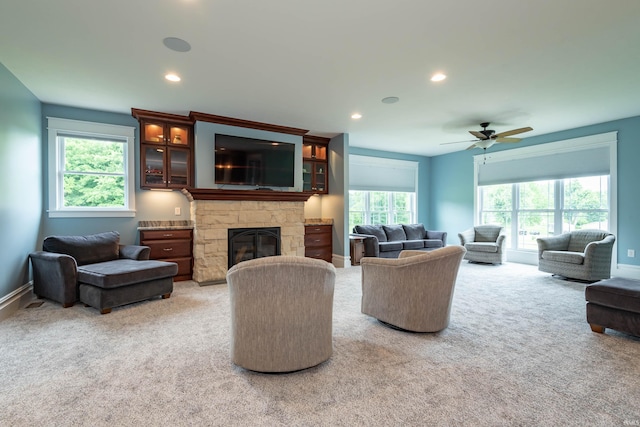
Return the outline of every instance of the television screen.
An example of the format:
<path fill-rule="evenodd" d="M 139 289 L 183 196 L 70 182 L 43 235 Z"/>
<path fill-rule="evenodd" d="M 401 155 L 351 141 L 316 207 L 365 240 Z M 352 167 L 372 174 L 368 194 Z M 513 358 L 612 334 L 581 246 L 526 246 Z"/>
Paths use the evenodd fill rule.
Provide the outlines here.
<path fill-rule="evenodd" d="M 275 187 L 293 187 L 295 172 L 295 144 L 226 135 L 215 134 L 215 183 L 221 185 L 229 184 L 238 185 Z"/>

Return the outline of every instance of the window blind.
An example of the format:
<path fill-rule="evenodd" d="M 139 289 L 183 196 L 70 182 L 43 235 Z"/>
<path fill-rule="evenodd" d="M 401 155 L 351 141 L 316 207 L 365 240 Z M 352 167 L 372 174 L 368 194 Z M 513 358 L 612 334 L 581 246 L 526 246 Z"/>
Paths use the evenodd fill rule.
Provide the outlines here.
<path fill-rule="evenodd" d="M 413 192 L 417 191 L 418 162 L 392 159 L 385 159 L 377 157 L 357 155 L 349 155 L 349 189 L 359 191 Z"/>
<path fill-rule="evenodd" d="M 487 161 L 481 156 L 476 156 L 477 174 L 477 185 L 489 185 L 536 181 L 588 176 L 605 175 L 610 174 L 611 156 L 610 144 L 617 142 L 617 134 L 604 134 L 564 141 L 499 152 L 487 156 Z"/>

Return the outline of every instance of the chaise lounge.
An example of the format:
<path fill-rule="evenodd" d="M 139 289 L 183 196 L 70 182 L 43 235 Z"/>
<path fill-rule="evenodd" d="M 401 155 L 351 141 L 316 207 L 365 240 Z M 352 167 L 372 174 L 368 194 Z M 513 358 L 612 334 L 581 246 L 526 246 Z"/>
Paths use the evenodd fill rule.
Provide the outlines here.
<path fill-rule="evenodd" d="M 103 314 L 107 314 L 115 307 L 148 299 L 158 295 L 168 299 L 173 291 L 173 277 L 177 274 L 178 268 L 177 263 L 149 260 L 150 248 L 146 246 L 126 245 L 119 245 L 119 233 L 112 231 L 93 235 L 79 236 L 50 236 L 43 241 L 43 251 L 33 252 L 30 257 L 33 268 L 33 292 L 39 298 L 47 298 L 60 303 L 65 307 L 72 307 L 78 299 L 85 304 L 98 309 Z"/>

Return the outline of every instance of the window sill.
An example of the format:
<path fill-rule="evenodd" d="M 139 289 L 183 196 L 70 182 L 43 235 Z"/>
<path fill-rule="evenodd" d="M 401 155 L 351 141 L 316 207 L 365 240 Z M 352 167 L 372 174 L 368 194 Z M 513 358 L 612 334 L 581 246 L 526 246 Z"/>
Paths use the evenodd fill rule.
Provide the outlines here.
<path fill-rule="evenodd" d="M 70 209 L 68 210 L 49 210 L 48 213 L 49 218 L 89 218 L 112 217 L 135 217 L 135 210 L 113 209 L 114 210 L 104 209 L 99 210 L 79 209 Z"/>

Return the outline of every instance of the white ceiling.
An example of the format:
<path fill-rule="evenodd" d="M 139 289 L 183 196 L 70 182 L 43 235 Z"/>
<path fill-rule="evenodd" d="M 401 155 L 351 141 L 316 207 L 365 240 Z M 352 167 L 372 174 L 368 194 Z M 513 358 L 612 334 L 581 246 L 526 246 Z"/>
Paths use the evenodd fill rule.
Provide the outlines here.
<path fill-rule="evenodd" d="M 473 138 L 467 130 L 480 130 L 479 122 L 490 121 L 497 132 L 531 125 L 535 131 L 520 135 L 526 137 L 627 117 L 640 115 L 640 0 L 448 0 L 440 3 L 424 0 L 157 0 L 151 1 L 3 0 L 0 13 L 0 61 L 42 102 L 130 114 L 131 107 L 180 114 L 195 111 L 305 129 L 325 137 L 347 132 L 351 146 L 426 155 L 435 155 L 465 149 Z M 169 50 L 162 44 L 165 37 L 178 37 L 191 43 L 191 52 L 183 53 Z M 162 77 L 170 70 L 183 76 L 181 83 L 169 83 Z M 428 77 L 440 70 L 449 76 L 443 83 L 432 83 Z M 401 98 L 397 104 L 384 104 L 380 101 L 389 95 Z M 358 121 L 349 118 L 356 111 L 364 116 Z M 461 144 L 439 144 L 463 140 Z"/>

